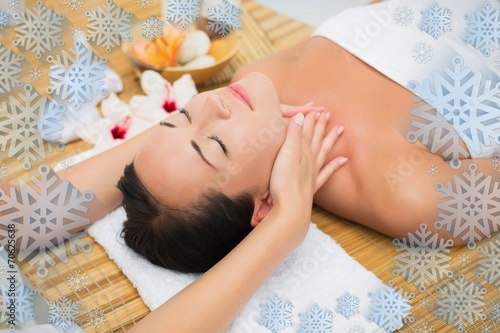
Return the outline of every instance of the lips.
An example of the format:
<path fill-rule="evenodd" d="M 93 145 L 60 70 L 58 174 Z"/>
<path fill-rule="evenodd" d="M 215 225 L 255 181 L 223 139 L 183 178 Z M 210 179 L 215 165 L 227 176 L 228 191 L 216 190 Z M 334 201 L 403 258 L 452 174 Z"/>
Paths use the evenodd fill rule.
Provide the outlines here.
<path fill-rule="evenodd" d="M 252 110 L 253 110 L 253 106 L 251 102 L 250 97 L 246 89 L 241 85 L 237 83 L 233 84 L 231 84 L 228 88 L 228 90 L 232 92 L 235 97 L 239 99 L 243 102 Z"/>

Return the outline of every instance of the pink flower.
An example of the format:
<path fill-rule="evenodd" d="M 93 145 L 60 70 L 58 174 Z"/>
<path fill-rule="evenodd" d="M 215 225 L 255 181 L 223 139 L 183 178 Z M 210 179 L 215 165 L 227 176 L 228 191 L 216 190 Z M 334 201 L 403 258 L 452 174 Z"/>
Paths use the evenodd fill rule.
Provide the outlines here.
<path fill-rule="evenodd" d="M 131 124 L 131 119 L 130 115 L 126 115 L 120 122 L 116 123 L 114 127 L 110 130 L 114 140 L 120 139 L 122 140 L 124 139 Z"/>

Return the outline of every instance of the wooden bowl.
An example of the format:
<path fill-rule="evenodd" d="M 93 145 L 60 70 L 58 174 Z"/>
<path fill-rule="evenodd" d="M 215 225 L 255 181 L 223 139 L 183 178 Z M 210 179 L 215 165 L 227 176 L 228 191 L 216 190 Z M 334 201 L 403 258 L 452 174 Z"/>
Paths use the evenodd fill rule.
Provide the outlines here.
<path fill-rule="evenodd" d="M 241 43 L 240 38 L 240 34 L 237 32 L 233 32 L 223 39 L 221 38 L 211 40 L 211 46 L 208 54 L 215 58 L 215 63 L 209 66 L 194 68 L 172 67 L 160 68 L 146 64 L 132 57 L 128 51 L 130 44 L 128 43 L 123 44 L 124 51 L 130 61 L 133 64 L 135 72 L 138 77 L 146 70 L 153 70 L 158 72 L 167 80 L 171 83 L 183 76 L 185 74 L 190 74 L 196 85 L 200 84 L 214 76 L 225 67 L 236 53 Z"/>

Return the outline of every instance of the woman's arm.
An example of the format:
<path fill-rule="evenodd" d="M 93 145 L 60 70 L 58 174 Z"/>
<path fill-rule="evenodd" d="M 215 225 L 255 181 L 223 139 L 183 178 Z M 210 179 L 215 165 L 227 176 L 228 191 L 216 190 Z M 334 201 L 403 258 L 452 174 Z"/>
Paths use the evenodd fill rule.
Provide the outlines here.
<path fill-rule="evenodd" d="M 321 116 L 317 122 L 313 113 L 306 116 L 303 127 L 300 125 L 301 115 L 296 117 L 297 121 L 291 121 L 288 127 L 287 138 L 275 162 L 270 184 L 273 207 L 271 211 L 257 227 L 234 249 L 222 260 L 197 280 L 174 296 L 146 317 L 129 332 L 221 332 L 228 327 L 252 296 L 284 260 L 303 240 L 309 227 L 313 193 L 322 183 L 316 183 L 316 179 L 327 179 L 341 164 L 341 158 L 337 158 L 318 171 L 318 165 L 323 165 L 325 157 L 332 147 L 337 137 L 336 131 L 332 131 L 323 139 L 323 133 L 326 122 L 326 115 Z"/>

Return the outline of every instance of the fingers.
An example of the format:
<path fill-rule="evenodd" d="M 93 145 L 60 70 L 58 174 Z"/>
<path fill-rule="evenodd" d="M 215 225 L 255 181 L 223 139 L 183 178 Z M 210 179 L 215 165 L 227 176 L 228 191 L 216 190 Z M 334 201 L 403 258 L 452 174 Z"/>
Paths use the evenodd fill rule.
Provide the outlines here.
<path fill-rule="evenodd" d="M 324 107 L 320 107 L 314 106 L 314 102 L 310 102 L 300 106 L 294 106 L 283 104 L 280 105 L 282 114 L 284 117 L 288 117 L 290 118 L 298 114 L 299 113 L 307 114 L 314 111 L 316 112 L 320 112 L 324 111 Z"/>
<path fill-rule="evenodd" d="M 316 181 L 315 192 L 324 185 L 326 181 L 330 178 L 332 174 L 345 164 L 348 160 L 346 157 L 337 157 L 331 161 L 320 170 L 316 179 Z"/>
<path fill-rule="evenodd" d="M 317 155 L 317 165 L 319 166 L 323 166 L 329 153 L 332 149 L 337 140 L 344 130 L 344 126 L 334 126 L 330 131 L 322 140 L 321 143 L 320 141 L 321 146 Z"/>
<path fill-rule="evenodd" d="M 281 149 L 280 153 L 292 155 L 294 160 L 300 162 L 301 156 L 301 149 L 298 149 L 302 144 L 303 128 L 305 117 L 301 112 L 293 117 L 292 121 L 290 121 L 288 125 L 287 130 L 285 141 Z"/>

